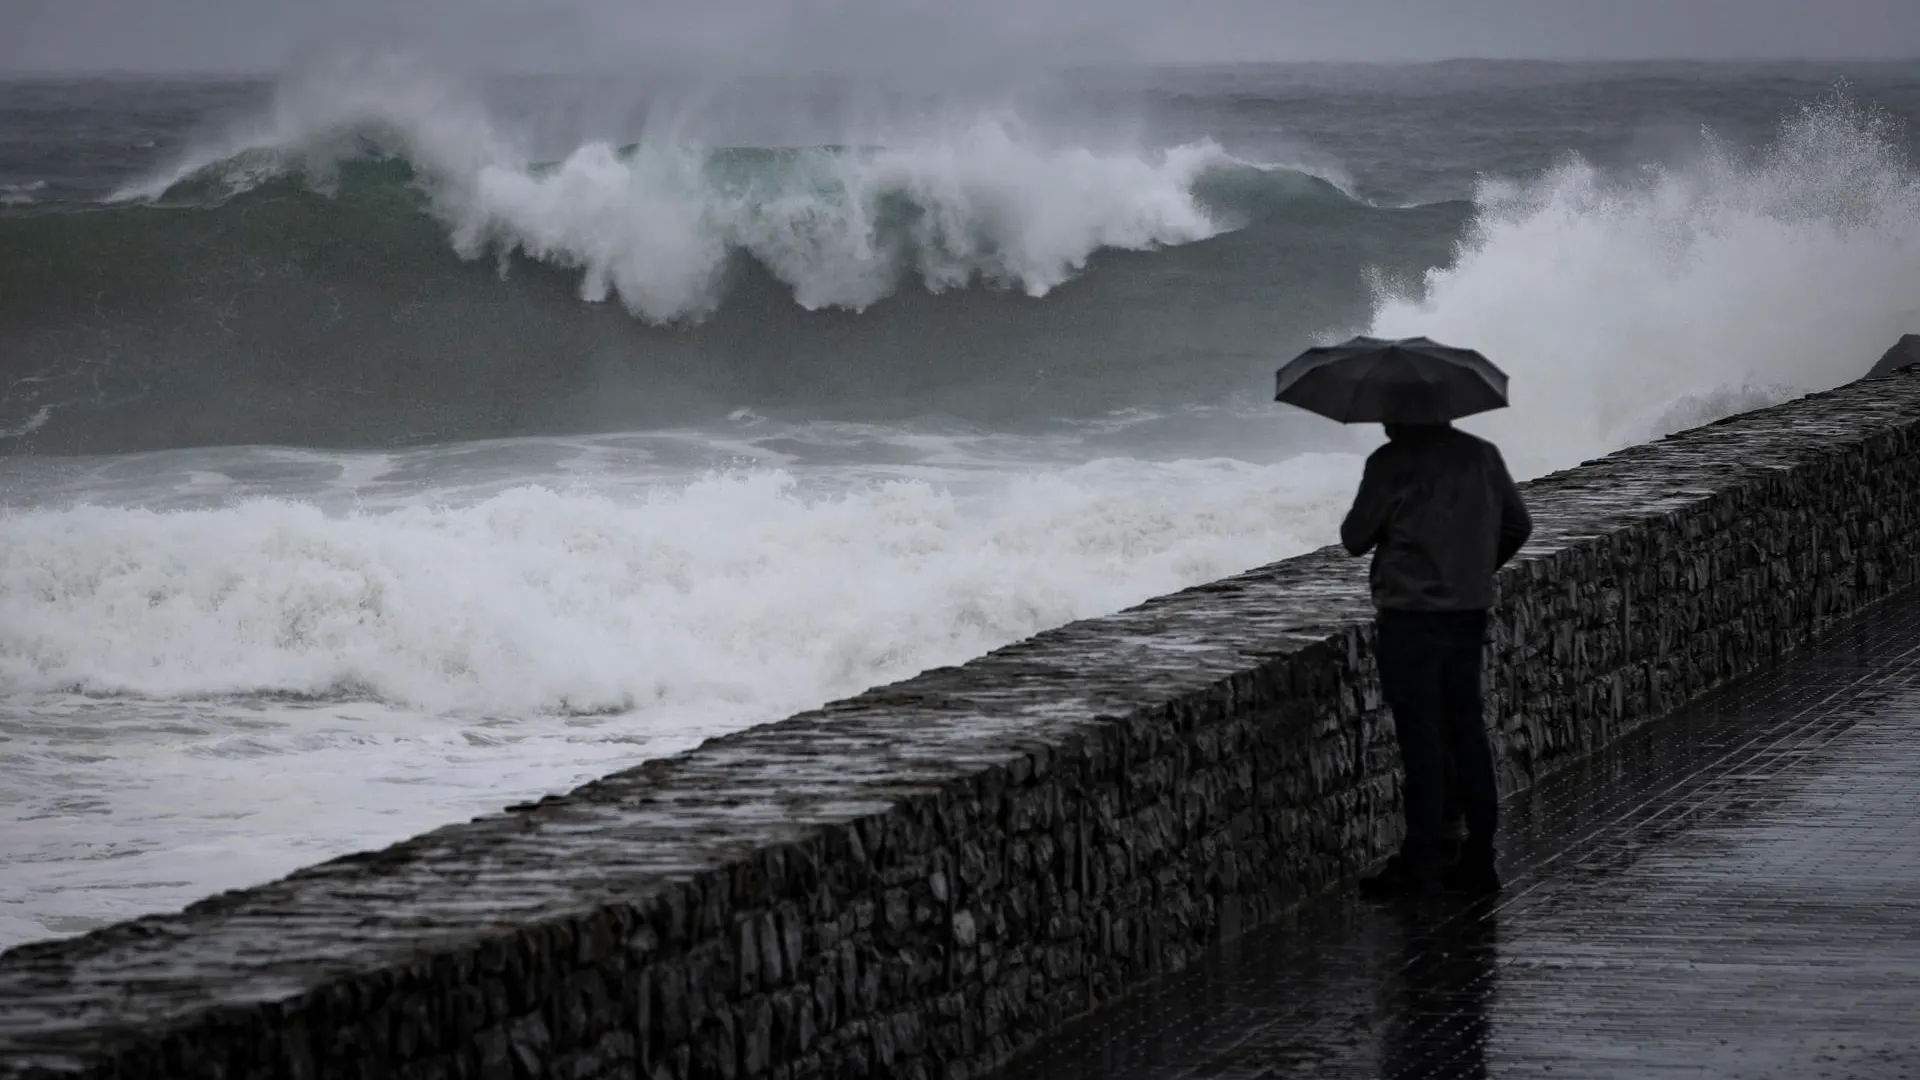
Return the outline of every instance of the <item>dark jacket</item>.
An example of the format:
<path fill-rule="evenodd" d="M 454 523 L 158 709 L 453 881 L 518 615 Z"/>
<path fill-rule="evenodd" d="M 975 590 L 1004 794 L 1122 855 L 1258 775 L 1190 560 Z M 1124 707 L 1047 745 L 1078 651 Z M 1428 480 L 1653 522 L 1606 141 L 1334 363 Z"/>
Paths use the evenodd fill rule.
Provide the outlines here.
<path fill-rule="evenodd" d="M 1344 547 L 1355 556 L 1375 551 L 1370 576 L 1374 605 L 1383 611 L 1473 611 L 1491 607 L 1493 574 L 1523 546 L 1531 533 L 1531 520 L 1499 451 L 1492 444 L 1448 425 L 1389 426 L 1390 441 L 1370 455 L 1356 499 L 1340 530 Z"/>

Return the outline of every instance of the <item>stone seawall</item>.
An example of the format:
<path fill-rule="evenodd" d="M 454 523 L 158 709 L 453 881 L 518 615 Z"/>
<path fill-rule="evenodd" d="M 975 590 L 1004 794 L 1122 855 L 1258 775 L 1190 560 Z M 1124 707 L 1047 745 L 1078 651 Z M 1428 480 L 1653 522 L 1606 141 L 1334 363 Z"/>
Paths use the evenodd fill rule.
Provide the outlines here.
<path fill-rule="evenodd" d="M 1066 1020 L 1170 969 L 1384 855 L 1396 840 L 1396 753 L 1371 666 L 1364 564 L 1324 550 L 1043 634 L 957 668 L 945 668 L 526 805 L 159 916 L 0 955 L 0 1076 L 201 1077 L 646 1078 L 979 1077 Z M 1528 484 L 1536 538 L 1501 576 L 1488 703 L 1504 788 L 1511 791 L 1797 645 L 1915 579 L 1920 535 L 1920 375 L 1902 372 L 1685 433 Z"/>

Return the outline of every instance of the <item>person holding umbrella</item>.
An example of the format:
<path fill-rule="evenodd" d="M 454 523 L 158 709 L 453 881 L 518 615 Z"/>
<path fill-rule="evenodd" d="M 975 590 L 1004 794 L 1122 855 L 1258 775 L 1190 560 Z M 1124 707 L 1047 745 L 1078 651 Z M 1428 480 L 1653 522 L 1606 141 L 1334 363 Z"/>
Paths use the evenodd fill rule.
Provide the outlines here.
<path fill-rule="evenodd" d="M 1493 844 L 1498 815 L 1497 780 L 1484 724 L 1481 676 L 1495 572 L 1530 538 L 1532 522 L 1501 454 L 1493 444 L 1452 427 L 1453 419 L 1507 406 L 1507 376 L 1477 352 L 1440 345 L 1424 337 L 1392 341 L 1359 336 L 1342 344 L 1310 349 L 1278 371 L 1276 398 L 1344 423 L 1383 423 L 1389 441 L 1369 456 L 1355 501 L 1341 528 L 1341 543 L 1354 557 L 1373 553 L 1369 584 L 1376 613 L 1376 651 L 1384 696 L 1394 720 L 1404 769 L 1402 801 L 1407 831 L 1400 852 L 1360 884 L 1364 894 L 1384 897 L 1417 894 L 1441 887 L 1482 895 L 1499 891 Z M 1444 854 L 1445 823 L 1450 804 L 1465 812 L 1467 835 L 1455 861 Z"/>

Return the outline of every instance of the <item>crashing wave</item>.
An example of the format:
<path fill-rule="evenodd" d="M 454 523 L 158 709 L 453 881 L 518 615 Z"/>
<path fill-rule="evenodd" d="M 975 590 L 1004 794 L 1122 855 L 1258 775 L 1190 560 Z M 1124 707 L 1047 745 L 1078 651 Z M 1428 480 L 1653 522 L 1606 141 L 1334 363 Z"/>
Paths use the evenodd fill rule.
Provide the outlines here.
<path fill-rule="evenodd" d="M 770 270 L 805 308 L 865 309 L 915 278 L 933 291 L 980 285 L 1043 296 L 1080 272 L 1100 250 L 1149 250 L 1205 240 L 1242 223 L 1231 210 L 1208 204 L 1203 179 L 1277 172 L 1281 183 L 1331 184 L 1235 159 L 1211 140 L 1158 149 L 1093 149 L 1044 137 L 1011 112 L 984 112 L 913 137 L 860 146 L 759 150 L 705 147 L 667 131 L 628 145 L 588 141 L 557 161 L 540 162 L 518 148 L 486 111 L 443 84 L 402 65 L 382 64 L 358 77 L 300 81 L 283 87 L 265 116 L 230 139 L 118 193 L 118 200 L 214 202 L 286 176 L 326 191 L 336 189 L 344 166 L 384 157 L 402 162 L 465 259 L 524 255 L 579 272 L 583 300 L 616 300 L 637 317 L 660 324 L 710 316 L 723 300 L 725 269 L 733 255 L 745 254 Z"/>

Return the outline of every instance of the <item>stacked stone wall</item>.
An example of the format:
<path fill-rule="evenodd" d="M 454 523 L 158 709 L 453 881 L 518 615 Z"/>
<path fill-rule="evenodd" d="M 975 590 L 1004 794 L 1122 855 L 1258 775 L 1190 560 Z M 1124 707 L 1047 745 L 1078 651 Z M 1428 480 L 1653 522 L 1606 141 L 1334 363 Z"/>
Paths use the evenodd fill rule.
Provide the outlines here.
<path fill-rule="evenodd" d="M 1078 1015 L 1268 919 L 1386 854 L 1397 841 L 1397 755 L 1372 664 L 1364 562 L 1323 550 L 1087 621 L 539 801 L 158 916 L 0 955 L 0 1077 L 714 1078 L 979 1077 Z M 1826 631 L 1864 606 L 1914 583 L 1920 535 L 1920 375 L 1900 372 L 1628 450 L 1527 485 L 1536 537 L 1501 576 L 1488 667 L 1490 719 L 1505 790 L 1517 789 Z"/>

